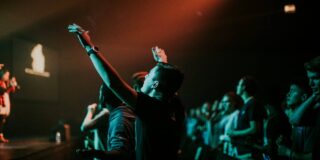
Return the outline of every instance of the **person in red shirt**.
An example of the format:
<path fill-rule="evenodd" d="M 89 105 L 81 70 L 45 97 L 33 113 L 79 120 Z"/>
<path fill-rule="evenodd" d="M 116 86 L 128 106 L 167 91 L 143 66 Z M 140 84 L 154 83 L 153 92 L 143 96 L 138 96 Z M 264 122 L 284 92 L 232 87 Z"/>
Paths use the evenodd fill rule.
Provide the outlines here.
<path fill-rule="evenodd" d="M 9 142 L 9 140 L 5 138 L 3 132 L 3 128 L 7 118 L 10 114 L 10 99 L 9 95 L 10 93 L 15 91 L 17 86 L 18 86 L 16 81 L 15 77 L 12 77 L 10 80 L 10 73 L 8 69 L 2 68 L 4 66 L 1 66 L 0 75 L 0 143 L 5 143 Z"/>

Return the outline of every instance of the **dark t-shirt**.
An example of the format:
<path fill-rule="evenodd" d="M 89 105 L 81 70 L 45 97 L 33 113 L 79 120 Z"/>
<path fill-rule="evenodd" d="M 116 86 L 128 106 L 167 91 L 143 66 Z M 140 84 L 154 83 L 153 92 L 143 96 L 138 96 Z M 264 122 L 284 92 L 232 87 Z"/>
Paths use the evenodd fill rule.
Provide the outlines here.
<path fill-rule="evenodd" d="M 235 138 L 235 143 L 238 143 L 237 147 L 238 151 L 238 154 L 250 153 L 252 150 L 244 145 L 242 144 L 251 144 L 253 143 L 258 144 L 262 144 L 263 132 L 263 120 L 266 116 L 266 112 L 264 108 L 256 99 L 252 98 L 246 103 L 244 105 L 240 110 L 237 122 L 237 126 L 236 130 L 241 130 L 248 129 L 250 126 L 250 121 L 254 121 L 257 122 L 258 127 L 258 131 L 254 134 L 249 136 L 243 137 L 239 137 Z"/>
<path fill-rule="evenodd" d="M 314 141 L 314 127 L 302 126 L 294 126 L 292 130 L 292 150 L 297 153 L 311 153 Z"/>
<path fill-rule="evenodd" d="M 133 111 L 130 107 L 125 106 L 121 106 L 112 110 L 112 111 L 109 118 L 109 124 L 108 137 L 107 150 L 109 151 L 113 151 L 115 150 L 120 151 L 126 154 L 128 160 L 129 159 L 130 160 L 135 159 L 135 135 L 134 137 L 135 129 L 135 117 Z"/>
<path fill-rule="evenodd" d="M 311 107 L 307 110 L 303 117 L 301 121 L 301 125 L 307 127 L 313 127 L 314 137 L 312 138 L 313 142 L 312 153 L 312 159 L 317 160 L 319 160 L 320 158 L 320 135 L 320 107 L 318 106 L 317 108 Z"/>
<path fill-rule="evenodd" d="M 266 131 L 265 135 L 268 140 L 268 144 L 270 142 L 271 149 L 269 153 L 268 154 L 271 158 L 276 158 L 280 159 L 280 157 L 278 157 L 278 150 L 277 152 L 278 147 L 276 143 L 277 139 L 281 136 L 285 137 L 285 140 L 288 140 L 284 143 L 287 143 L 291 136 L 291 125 L 289 122 L 288 118 L 284 113 L 280 111 L 281 112 L 277 113 L 269 118 L 266 123 L 267 123 Z"/>
<path fill-rule="evenodd" d="M 180 142 L 180 139 L 182 128 L 181 128 L 183 121 L 178 119 L 177 108 L 182 108 L 179 103 L 173 103 L 163 102 L 142 93 L 139 93 L 138 96 L 137 104 L 135 108 L 135 112 L 137 116 L 136 125 L 136 135 L 137 141 L 136 145 L 137 149 L 136 150 L 137 160 L 156 160 L 161 159 L 172 160 L 177 159 L 177 154 Z"/>
<path fill-rule="evenodd" d="M 315 160 L 319 160 L 320 158 L 320 107 L 318 107 L 318 108 L 313 111 L 315 111 L 315 115 L 316 119 L 315 120 L 316 122 L 314 130 L 315 137 L 313 149 L 312 153 L 313 155 L 313 159 Z"/>

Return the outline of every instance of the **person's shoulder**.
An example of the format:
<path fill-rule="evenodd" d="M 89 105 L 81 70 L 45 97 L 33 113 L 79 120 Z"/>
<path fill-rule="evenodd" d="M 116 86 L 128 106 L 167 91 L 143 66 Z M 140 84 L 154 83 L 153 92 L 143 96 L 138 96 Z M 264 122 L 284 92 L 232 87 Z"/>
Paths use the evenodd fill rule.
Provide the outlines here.
<path fill-rule="evenodd" d="M 112 117 L 110 118 L 118 118 L 116 119 L 123 118 L 121 119 L 126 118 L 133 118 L 134 120 L 135 116 L 135 115 L 132 107 L 128 106 L 120 106 L 116 108 L 115 108 L 113 112 L 112 113 Z"/>
<path fill-rule="evenodd" d="M 140 92 L 139 94 L 138 92 L 138 100 L 137 105 L 162 105 L 164 102 L 156 98 L 150 96 L 146 94 Z"/>

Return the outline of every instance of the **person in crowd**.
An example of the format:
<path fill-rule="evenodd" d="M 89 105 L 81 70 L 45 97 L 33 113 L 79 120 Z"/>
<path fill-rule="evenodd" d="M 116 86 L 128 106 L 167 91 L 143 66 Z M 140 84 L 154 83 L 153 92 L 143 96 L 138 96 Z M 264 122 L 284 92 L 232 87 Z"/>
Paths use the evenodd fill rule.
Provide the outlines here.
<path fill-rule="evenodd" d="M 98 49 L 91 41 L 87 31 L 83 30 L 80 26 L 73 24 L 68 26 L 69 32 L 76 33 L 80 41 L 80 42 L 87 52 L 95 68 L 105 84 L 120 99 L 129 106 L 132 107 L 137 117 L 136 126 L 136 142 L 137 146 L 136 155 L 137 160 L 177 159 L 180 142 L 180 138 L 182 131 L 183 121 L 177 115 L 182 105 L 174 102 L 173 101 L 177 92 L 181 85 L 183 80 L 183 75 L 177 67 L 167 63 L 159 62 L 154 68 L 150 70 L 144 82 L 140 92 L 136 91 L 126 83 L 109 61 L 102 56 Z M 164 52 L 164 50 L 157 47 L 152 48 L 152 51 L 157 57 L 157 53 Z"/>
<path fill-rule="evenodd" d="M 240 108 L 238 117 L 237 122 L 237 126 L 235 130 L 228 131 L 227 135 L 232 138 L 232 144 L 236 145 L 237 151 L 236 157 L 240 159 L 257 159 L 261 158 L 262 154 L 256 151 L 251 144 L 262 145 L 263 131 L 263 120 L 266 116 L 266 112 L 262 105 L 256 98 L 258 91 L 258 84 L 254 77 L 250 76 L 243 76 L 239 81 L 237 88 L 237 94 L 243 99 L 244 103 L 243 107 Z"/>
<path fill-rule="evenodd" d="M 290 122 L 294 125 L 298 125 L 313 126 L 314 128 L 314 135 L 317 135 L 313 138 L 312 155 L 312 159 L 316 160 L 320 159 L 320 154 L 319 150 L 320 146 L 320 133 L 320 56 L 319 56 L 312 59 L 304 64 L 304 67 L 306 71 L 309 82 L 309 85 L 312 91 L 312 94 L 298 107 L 294 111 L 290 117 Z"/>
<path fill-rule="evenodd" d="M 132 108 L 123 105 L 122 101 L 115 96 L 114 94 L 106 85 L 102 84 L 100 92 L 103 96 L 101 99 L 102 105 L 107 109 L 100 111 L 97 115 L 97 119 L 89 120 L 86 123 L 86 119 L 81 128 L 86 129 L 91 128 L 100 123 L 103 125 L 98 129 L 104 129 L 104 127 L 108 126 L 107 130 L 101 130 L 108 134 L 106 135 L 101 133 L 97 140 L 97 142 L 101 141 L 103 144 L 102 148 L 99 147 L 94 149 L 90 149 L 78 150 L 78 153 L 83 156 L 92 158 L 92 157 L 100 159 L 106 159 L 131 160 L 135 158 L 135 135 L 134 137 L 135 129 L 135 116 L 133 112 Z M 102 140 L 106 139 L 106 141 Z"/>
<path fill-rule="evenodd" d="M 4 135 L 4 125 L 6 121 L 10 114 L 11 106 L 10 97 L 10 93 L 11 93 L 15 92 L 18 87 L 18 85 L 15 77 L 12 77 L 10 80 L 10 71 L 2 66 L 1 65 L 0 74 L 0 143 L 8 143 L 9 141 Z"/>

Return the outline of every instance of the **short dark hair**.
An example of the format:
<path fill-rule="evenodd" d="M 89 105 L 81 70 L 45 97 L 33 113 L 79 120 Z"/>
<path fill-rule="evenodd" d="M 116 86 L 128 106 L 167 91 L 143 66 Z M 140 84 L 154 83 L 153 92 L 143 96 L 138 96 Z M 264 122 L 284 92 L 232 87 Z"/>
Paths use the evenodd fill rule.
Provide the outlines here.
<path fill-rule="evenodd" d="M 133 81 L 132 85 L 134 89 L 139 88 L 141 88 L 143 85 L 145 78 L 145 76 L 149 73 L 146 71 L 139 71 L 141 72 L 137 72 L 132 75 L 132 81 Z"/>
<path fill-rule="evenodd" d="M 308 81 L 304 78 L 300 77 L 298 78 L 293 78 L 295 79 L 291 80 L 290 85 L 295 85 L 300 88 L 303 93 L 304 94 L 305 94 L 309 95 L 311 92 L 311 90 L 309 86 L 308 85 Z"/>
<path fill-rule="evenodd" d="M 242 77 L 243 83 L 245 87 L 246 92 L 250 95 L 256 95 L 258 92 L 259 88 L 257 80 L 252 76 L 251 75 L 247 75 Z"/>
<path fill-rule="evenodd" d="M 181 86 L 184 78 L 184 74 L 175 66 L 171 64 L 165 63 L 157 63 L 156 67 L 157 79 L 160 81 L 159 86 L 159 90 L 161 91 L 172 95 L 176 93 Z"/>
<path fill-rule="evenodd" d="M 319 56 L 317 57 L 316 57 L 312 59 L 304 64 L 304 68 L 308 71 L 311 71 L 320 73 L 320 56 Z"/>
<path fill-rule="evenodd" d="M 223 96 L 228 96 L 233 103 L 234 104 L 234 108 L 237 109 L 241 108 L 242 107 L 244 103 L 242 98 L 234 92 L 232 91 L 228 92 Z"/>

